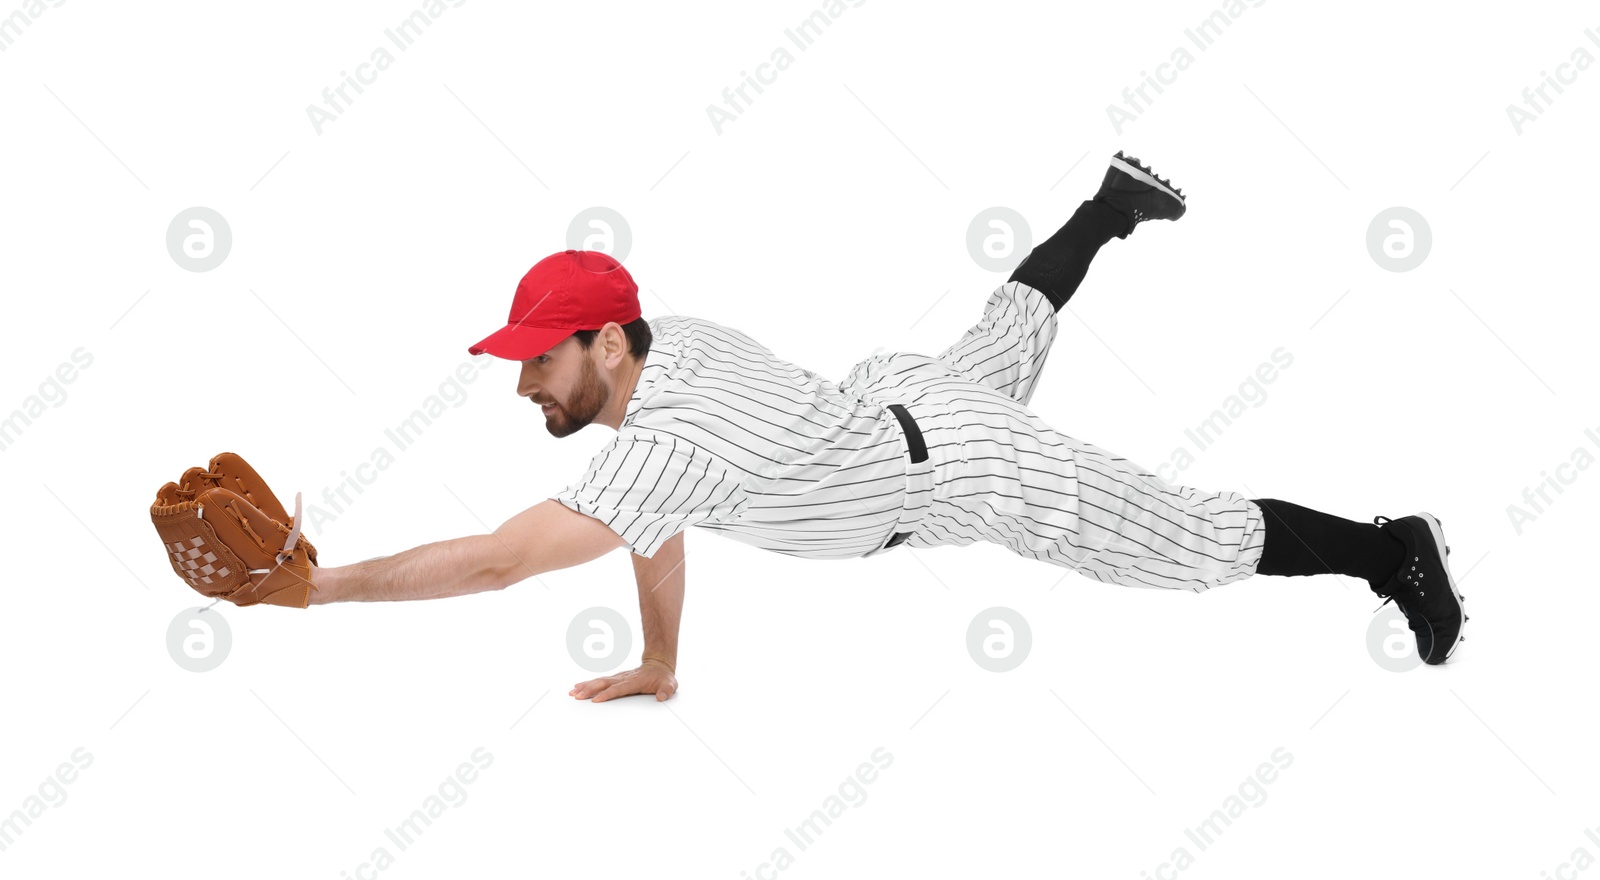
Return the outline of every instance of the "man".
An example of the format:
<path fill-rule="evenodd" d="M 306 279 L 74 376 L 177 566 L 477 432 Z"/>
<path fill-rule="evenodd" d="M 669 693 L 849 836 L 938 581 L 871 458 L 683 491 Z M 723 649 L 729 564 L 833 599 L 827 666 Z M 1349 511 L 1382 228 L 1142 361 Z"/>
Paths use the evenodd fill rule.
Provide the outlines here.
<path fill-rule="evenodd" d="M 1361 524 L 1283 501 L 1169 485 L 1133 462 L 1052 429 L 1027 407 L 1057 331 L 1056 313 L 1074 294 L 1099 248 L 1151 219 L 1177 220 L 1187 209 L 1182 191 L 1118 152 L 1097 194 L 1033 251 L 987 300 L 982 320 L 936 357 L 896 352 L 866 358 L 838 384 L 783 360 L 741 331 L 689 316 L 642 319 L 636 285 L 626 269 L 603 253 L 568 250 L 539 261 L 520 282 L 507 325 L 468 349 L 522 362 L 518 393 L 541 407 L 548 432 L 559 439 L 597 422 L 618 431 L 577 482 L 485 535 L 445 541 L 350 566 L 314 569 L 312 602 L 433 598 L 503 588 L 531 575 L 580 564 L 624 545 L 632 551 L 646 645 L 639 669 L 578 684 L 571 696 L 599 701 L 637 693 L 667 699 L 675 690 L 676 641 L 685 585 L 683 532 L 692 525 L 787 555 L 835 559 L 877 555 L 902 543 L 915 548 L 990 542 L 1116 585 L 1199 591 L 1257 574 L 1295 576 L 1335 573 L 1361 578 L 1404 613 L 1426 663 L 1443 663 L 1461 642 L 1462 603 L 1446 563 L 1447 551 L 1439 520 L 1428 513 Z"/>

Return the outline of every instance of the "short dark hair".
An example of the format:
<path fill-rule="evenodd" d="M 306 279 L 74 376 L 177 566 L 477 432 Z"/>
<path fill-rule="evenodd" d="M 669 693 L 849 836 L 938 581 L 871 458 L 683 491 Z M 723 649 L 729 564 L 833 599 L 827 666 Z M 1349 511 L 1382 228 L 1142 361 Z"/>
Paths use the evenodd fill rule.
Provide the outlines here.
<path fill-rule="evenodd" d="M 637 358 L 643 358 L 649 351 L 653 341 L 653 335 L 647 320 L 642 316 L 634 321 L 621 325 L 627 339 L 630 353 Z M 589 349 L 600 330 L 578 330 L 572 334 L 585 349 Z"/>

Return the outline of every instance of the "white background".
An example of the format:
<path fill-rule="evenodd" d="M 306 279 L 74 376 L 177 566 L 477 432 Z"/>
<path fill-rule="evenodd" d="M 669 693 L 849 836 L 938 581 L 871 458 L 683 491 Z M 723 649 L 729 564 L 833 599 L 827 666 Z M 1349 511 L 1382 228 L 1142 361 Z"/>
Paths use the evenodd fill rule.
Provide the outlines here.
<path fill-rule="evenodd" d="M 1600 456 L 1596 395 L 1593 149 L 1600 71 L 1587 70 L 1518 134 L 1505 110 L 1600 28 L 1592 7 L 1574 1 L 1467 15 L 1432 4 L 1249 5 L 1205 52 L 1183 35 L 1220 5 L 867 4 L 848 6 L 806 52 L 783 35 L 819 4 L 466 4 L 449 8 L 319 135 L 306 115 L 420 3 L 47 4 L 1 54 L 0 243 L 5 310 L 0 414 L 19 408 L 81 346 L 93 363 L 0 453 L 9 573 L 0 625 L 5 714 L 0 816 L 20 808 L 78 747 L 93 760 L 0 854 L 4 877 L 100 876 L 149 864 L 168 877 L 695 876 L 1554 876 L 1600 823 L 1592 732 L 1594 575 L 1578 553 L 1592 535 L 1599 475 L 1571 467 L 1537 514 L 1522 497 L 1575 455 Z M 968 256 L 967 224 L 991 205 L 1019 210 L 1041 241 L 1090 195 L 1117 148 L 1146 159 L 1191 195 L 1189 214 L 1106 247 L 1072 304 L 1032 407 L 1056 428 L 1155 468 L 1281 345 L 1294 361 L 1179 480 L 1292 501 L 1360 521 L 1427 510 L 1444 518 L 1473 621 L 1449 665 L 1390 673 L 1369 657 L 1365 636 L 1377 598 L 1351 578 L 1254 578 L 1199 595 L 1109 587 L 990 546 L 894 551 L 866 561 L 807 562 L 692 533 L 678 697 L 588 704 L 564 696 L 586 674 L 566 652 L 566 627 L 582 609 L 606 605 L 638 620 L 626 552 L 488 594 L 446 601 L 291 609 L 223 606 L 233 651 L 215 672 L 185 672 L 166 653 L 167 624 L 198 598 L 174 577 L 146 514 L 157 487 L 225 448 L 248 457 L 281 494 L 315 500 L 365 461 L 501 322 L 522 272 L 561 248 L 579 211 L 603 204 L 626 217 L 645 313 L 701 316 L 747 331 L 787 359 L 835 378 L 875 349 L 938 352 L 972 323 L 1003 277 Z M 557 443 L 500 361 L 339 515 L 312 532 L 327 566 L 489 529 L 568 484 L 611 433 L 597 426 Z M 1394 204 L 1417 209 L 1432 227 L 1433 251 L 1416 271 L 1387 272 L 1366 251 L 1367 224 Z M 1016 672 L 983 672 L 965 650 L 968 622 L 994 604 L 1026 616 L 1034 647 Z M 235 241 L 219 269 L 194 274 L 167 255 L 167 224 L 196 204 L 222 213 Z M 494 760 L 407 850 L 385 838 L 481 746 Z M 804 851 L 786 836 L 882 746 L 893 763 Z M 1293 760 L 1207 849 L 1185 837 L 1281 747 Z M 1119 134 L 1106 110 L 1181 45 L 1195 61 Z M 718 134 L 706 110 L 782 45 L 796 58 Z M 1514 528 L 1509 505 L 1536 515 Z"/>

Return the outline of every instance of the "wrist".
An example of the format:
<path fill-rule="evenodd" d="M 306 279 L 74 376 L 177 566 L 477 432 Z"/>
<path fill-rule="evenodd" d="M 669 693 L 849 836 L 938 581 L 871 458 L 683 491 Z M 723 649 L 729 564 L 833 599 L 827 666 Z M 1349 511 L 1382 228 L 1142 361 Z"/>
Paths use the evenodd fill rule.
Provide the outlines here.
<path fill-rule="evenodd" d="M 330 575 L 333 569 L 326 569 L 313 565 L 310 571 L 309 579 L 311 586 L 308 597 L 308 607 L 312 605 L 326 604 L 335 601 L 333 594 Z"/>
<path fill-rule="evenodd" d="M 641 659 L 641 666 L 652 665 L 662 667 L 675 674 L 675 656 L 669 656 L 658 654 L 653 654 L 646 652 Z"/>

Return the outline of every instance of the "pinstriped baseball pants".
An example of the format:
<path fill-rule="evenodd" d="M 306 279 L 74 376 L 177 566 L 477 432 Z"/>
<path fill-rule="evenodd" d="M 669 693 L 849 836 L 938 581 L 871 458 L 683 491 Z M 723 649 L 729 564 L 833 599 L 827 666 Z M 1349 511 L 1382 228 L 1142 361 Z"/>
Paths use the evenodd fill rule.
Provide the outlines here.
<path fill-rule="evenodd" d="M 882 368 L 885 383 L 925 427 L 935 464 L 933 500 L 906 544 L 912 547 L 971 544 L 979 540 L 1003 545 L 1017 554 L 1067 567 L 1100 581 L 1126 586 L 1200 591 L 1251 576 L 1260 560 L 1265 533 L 1261 508 L 1239 492 L 1213 492 L 1170 484 L 1135 463 L 1053 429 L 1027 408 L 1057 332 L 1057 314 L 1044 294 L 1018 282 L 1006 282 L 990 295 L 981 321 L 935 358 L 904 354 L 886 356 Z"/>

